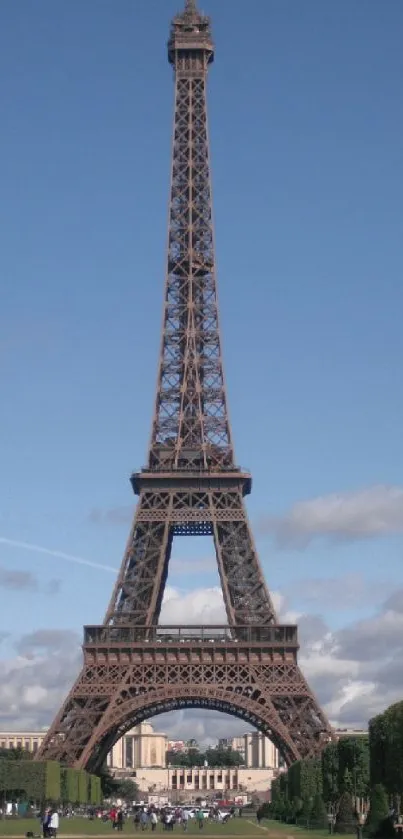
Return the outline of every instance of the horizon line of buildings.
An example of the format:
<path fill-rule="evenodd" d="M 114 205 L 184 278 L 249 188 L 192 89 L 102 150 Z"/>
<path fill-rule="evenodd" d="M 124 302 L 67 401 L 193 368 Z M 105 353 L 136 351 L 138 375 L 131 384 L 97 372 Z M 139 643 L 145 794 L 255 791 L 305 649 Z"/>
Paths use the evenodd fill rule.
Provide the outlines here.
<path fill-rule="evenodd" d="M 120 779 L 131 778 L 137 783 L 140 791 L 159 798 L 164 794 L 174 793 L 177 799 L 188 800 L 199 794 L 227 797 L 243 794 L 254 793 L 263 797 L 268 794 L 273 780 L 285 767 L 278 750 L 270 740 L 258 731 L 252 731 L 237 737 L 219 739 L 215 748 L 230 749 L 239 752 L 244 762 L 240 767 L 183 767 L 167 762 L 167 752 L 185 753 L 192 747 L 184 740 L 168 740 L 166 733 L 155 731 L 150 723 L 144 722 L 126 732 L 117 742 L 107 756 L 107 766 L 111 773 Z M 18 732 L 0 732 L 0 749 L 20 748 L 32 753 L 37 752 L 47 733 L 47 728 L 40 731 Z M 339 737 L 363 736 L 368 733 L 362 729 L 338 729 L 335 734 Z"/>

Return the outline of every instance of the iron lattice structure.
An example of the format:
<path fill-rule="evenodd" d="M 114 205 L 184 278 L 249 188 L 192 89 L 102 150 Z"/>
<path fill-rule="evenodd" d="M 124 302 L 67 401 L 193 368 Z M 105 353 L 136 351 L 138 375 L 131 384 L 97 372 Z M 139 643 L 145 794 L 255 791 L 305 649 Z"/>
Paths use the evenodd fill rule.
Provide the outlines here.
<path fill-rule="evenodd" d="M 236 466 L 226 399 L 217 304 L 206 98 L 207 73 L 214 56 L 209 19 L 198 12 L 194 0 L 186 0 L 185 10 L 173 20 L 167 55 L 175 71 L 175 108 L 167 263 L 162 338 L 155 407 L 147 467 L 131 477 L 133 489 L 139 499 L 122 565 L 102 626 L 84 628 L 84 666 L 48 733 L 37 756 L 96 771 L 117 739 L 129 728 L 144 719 L 164 711 L 190 706 L 215 708 L 244 718 L 271 738 L 289 762 L 317 753 L 333 733 L 297 665 L 297 627 L 278 624 L 273 604 L 261 570 L 243 499 L 251 490 L 251 476 Z M 158 625 L 174 535 L 213 535 L 228 624 L 220 627 L 162 627 Z"/>

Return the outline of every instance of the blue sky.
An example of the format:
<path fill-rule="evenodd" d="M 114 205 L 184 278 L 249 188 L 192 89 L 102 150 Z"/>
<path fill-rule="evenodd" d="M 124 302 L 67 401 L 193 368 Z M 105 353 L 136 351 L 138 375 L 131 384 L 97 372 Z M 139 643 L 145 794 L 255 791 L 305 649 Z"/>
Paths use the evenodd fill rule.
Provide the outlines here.
<path fill-rule="evenodd" d="M 289 511 L 297 501 L 379 485 L 400 485 L 403 465 L 401 361 L 402 357 L 403 111 L 401 98 L 403 9 L 402 0 L 269 0 L 205 0 L 204 10 L 212 15 L 217 52 L 210 79 L 209 96 L 220 305 L 229 398 L 238 461 L 254 473 L 253 493 L 248 505 L 269 586 L 286 594 L 290 610 L 321 612 L 333 629 L 371 613 L 394 587 L 403 585 L 402 542 L 397 528 L 384 529 L 382 539 L 315 539 L 302 551 L 290 545 L 281 550 L 259 520 Z M 165 46 L 170 20 L 180 0 L 70 0 L 64 3 L 3 0 L 0 6 L 1 191 L 0 196 L 0 537 L 44 546 L 118 568 L 130 524 L 94 523 L 94 512 L 127 508 L 132 502 L 129 474 L 145 462 L 155 385 L 164 274 L 173 84 Z M 0 543 L 0 567 L 35 574 L 39 590 L 8 586 L 3 590 L 0 628 L 15 635 L 41 628 L 77 629 L 103 618 L 114 575 Z M 168 582 L 183 590 L 216 584 L 214 570 L 199 563 L 212 554 L 208 540 L 175 542 L 174 556 L 181 561 Z M 311 603 L 299 581 L 355 574 L 370 587 L 349 602 Z M 59 581 L 50 594 L 46 587 L 49 578 Z"/>

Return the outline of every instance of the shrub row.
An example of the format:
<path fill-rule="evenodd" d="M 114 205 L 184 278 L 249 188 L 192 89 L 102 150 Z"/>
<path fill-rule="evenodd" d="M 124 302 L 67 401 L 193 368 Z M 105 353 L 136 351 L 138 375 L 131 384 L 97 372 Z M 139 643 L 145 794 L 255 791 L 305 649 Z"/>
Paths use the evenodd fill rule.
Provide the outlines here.
<path fill-rule="evenodd" d="M 30 800 L 38 802 L 59 802 L 84 805 L 89 804 L 96 806 L 102 802 L 100 778 L 84 771 L 63 767 L 56 761 L 35 762 L 31 760 L 9 760 L 0 758 L 0 794 L 3 799 L 25 797 Z"/>
<path fill-rule="evenodd" d="M 367 737 L 359 738 L 350 737 L 330 744 L 324 748 L 321 757 L 296 762 L 291 766 L 286 774 L 280 776 L 273 782 L 272 791 L 273 802 L 281 795 L 287 800 L 313 801 L 316 795 L 320 795 L 328 806 L 335 804 L 344 792 L 348 792 L 356 798 L 367 798 L 370 786 L 370 756 L 369 741 Z"/>

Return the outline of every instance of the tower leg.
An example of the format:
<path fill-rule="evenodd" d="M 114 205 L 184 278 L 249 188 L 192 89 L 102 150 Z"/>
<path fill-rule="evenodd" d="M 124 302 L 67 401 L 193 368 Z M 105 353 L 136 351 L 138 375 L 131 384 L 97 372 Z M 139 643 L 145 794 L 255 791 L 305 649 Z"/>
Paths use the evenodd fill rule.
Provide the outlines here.
<path fill-rule="evenodd" d="M 222 493 L 212 493 L 210 497 L 211 514 L 217 561 L 228 619 L 230 624 L 247 625 L 251 624 L 268 625 L 276 623 L 275 610 L 260 565 L 241 492 L 236 492 L 229 496 Z M 227 511 L 230 502 L 230 513 L 223 517 L 223 507 L 225 503 Z"/>
<path fill-rule="evenodd" d="M 171 521 L 172 494 L 166 493 L 162 496 L 154 496 L 152 503 L 149 494 L 142 493 L 137 507 L 133 525 L 127 545 L 124 558 L 105 618 L 105 624 L 129 624 L 143 626 L 149 626 L 157 624 L 167 577 L 173 537 Z"/>

